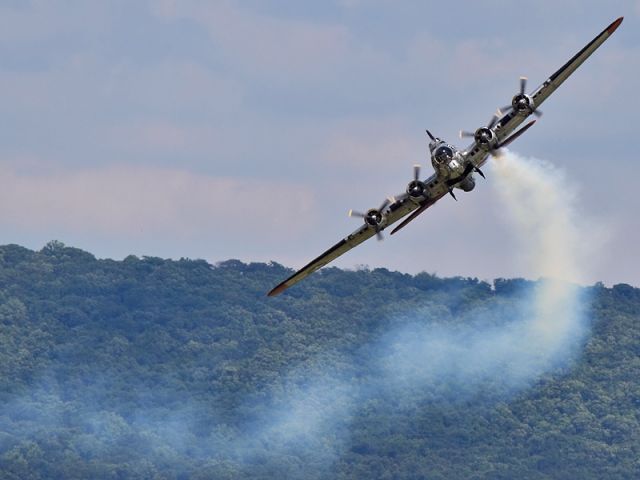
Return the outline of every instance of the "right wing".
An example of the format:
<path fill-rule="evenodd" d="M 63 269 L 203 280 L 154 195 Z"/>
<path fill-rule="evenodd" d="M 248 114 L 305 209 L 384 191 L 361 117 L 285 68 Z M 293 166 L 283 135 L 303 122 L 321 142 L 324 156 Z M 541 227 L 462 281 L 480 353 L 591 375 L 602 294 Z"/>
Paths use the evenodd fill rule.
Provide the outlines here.
<path fill-rule="evenodd" d="M 376 234 L 376 229 L 365 224 L 316 258 L 271 290 L 267 296 L 274 296 L 278 295 L 291 286 L 297 283 L 324 266 Z M 412 212 L 415 212 L 397 228 L 392 233 L 401 228 L 427 208 L 432 205 L 446 194 L 447 190 L 441 191 L 437 188 L 437 193 L 431 198 L 424 201 L 420 204 L 417 204 L 407 198 L 393 202 L 385 211 L 386 223 L 385 227 L 380 229 L 380 231 L 404 217 Z M 434 176 L 427 181 L 428 185 L 436 181 Z"/>
<path fill-rule="evenodd" d="M 376 234 L 375 230 L 364 225 L 360 228 L 339 242 L 312 261 L 271 290 L 267 296 L 275 296 L 280 294 L 287 288 L 300 281 L 306 277 L 335 259 Z"/>

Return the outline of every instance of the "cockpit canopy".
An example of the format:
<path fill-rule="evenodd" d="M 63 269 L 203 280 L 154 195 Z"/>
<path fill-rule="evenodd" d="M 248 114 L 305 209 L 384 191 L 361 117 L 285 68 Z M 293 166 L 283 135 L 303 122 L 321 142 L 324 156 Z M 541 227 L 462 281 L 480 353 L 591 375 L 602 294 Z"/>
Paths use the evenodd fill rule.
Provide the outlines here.
<path fill-rule="evenodd" d="M 450 162 L 453 158 L 454 154 L 452 148 L 446 145 L 438 147 L 435 151 L 433 155 L 434 161 L 438 164 L 446 164 Z"/>

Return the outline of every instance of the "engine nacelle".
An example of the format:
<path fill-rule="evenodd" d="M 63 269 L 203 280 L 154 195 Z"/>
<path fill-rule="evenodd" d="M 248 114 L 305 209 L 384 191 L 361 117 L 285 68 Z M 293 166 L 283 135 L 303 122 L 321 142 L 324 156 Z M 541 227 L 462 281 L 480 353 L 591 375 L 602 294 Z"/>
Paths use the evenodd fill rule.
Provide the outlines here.
<path fill-rule="evenodd" d="M 494 132 L 490 128 L 486 127 L 479 127 L 475 132 L 474 137 L 475 143 L 482 148 L 489 149 L 495 145 L 497 141 L 497 138 Z"/>
<path fill-rule="evenodd" d="M 408 185 L 406 189 L 407 194 L 409 199 L 416 203 L 419 203 L 424 200 L 427 196 L 427 187 L 425 183 L 419 180 L 412 180 Z"/>
<path fill-rule="evenodd" d="M 513 97 L 512 102 L 512 107 L 514 111 L 518 114 L 526 116 L 532 113 L 535 109 L 535 105 L 533 99 L 528 95 L 524 93 L 518 93 Z"/>
<path fill-rule="evenodd" d="M 472 191 L 475 187 L 475 180 L 473 176 L 472 175 L 468 175 L 464 180 L 457 185 L 457 189 L 458 188 L 466 192 L 468 192 Z"/>
<path fill-rule="evenodd" d="M 386 224 L 386 218 L 384 214 L 379 210 L 374 208 L 367 211 L 364 217 L 365 224 L 371 227 L 378 229 Z"/>

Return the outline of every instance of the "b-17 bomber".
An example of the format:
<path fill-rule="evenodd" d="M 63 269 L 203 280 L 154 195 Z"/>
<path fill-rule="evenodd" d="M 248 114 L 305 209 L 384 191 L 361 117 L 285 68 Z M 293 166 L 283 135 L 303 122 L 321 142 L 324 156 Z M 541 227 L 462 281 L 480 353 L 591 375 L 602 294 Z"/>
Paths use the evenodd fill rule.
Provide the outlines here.
<path fill-rule="evenodd" d="M 513 97 L 510 105 L 497 111 L 487 125 L 479 127 L 473 132 L 460 132 L 460 138 L 470 137 L 474 141 L 463 150 L 435 136 L 427 130 L 430 155 L 434 173 L 426 179 L 421 179 L 421 169 L 419 165 L 414 166 L 413 177 L 402 195 L 384 200 L 381 205 L 364 212 L 349 211 L 349 215 L 363 218 L 362 226 L 340 241 L 271 290 L 267 295 L 276 296 L 374 235 L 380 240 L 385 229 L 400 221 L 390 233 L 393 235 L 446 195 L 450 195 L 455 199 L 455 190 L 468 192 L 474 189 L 477 175 L 485 177 L 482 167 L 492 155 L 497 155 L 500 148 L 507 146 L 530 128 L 537 120 L 532 120 L 522 125 L 532 115 L 538 118 L 541 114 L 540 106 L 583 62 L 611 36 L 624 20 L 620 17 L 614 21 L 559 69 L 549 77 L 534 91 L 527 93 L 527 78 L 521 77 L 518 91 Z"/>

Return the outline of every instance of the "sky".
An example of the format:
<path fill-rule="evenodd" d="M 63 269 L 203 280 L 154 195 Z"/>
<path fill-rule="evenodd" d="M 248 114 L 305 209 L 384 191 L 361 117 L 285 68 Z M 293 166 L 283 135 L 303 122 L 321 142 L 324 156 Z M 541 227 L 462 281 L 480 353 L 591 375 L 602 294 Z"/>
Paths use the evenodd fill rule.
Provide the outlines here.
<path fill-rule="evenodd" d="M 53 238 L 103 257 L 120 259 L 130 254 L 177 258 L 203 258 L 213 263 L 233 258 L 249 261 L 274 261 L 297 269 L 361 225 L 346 212 L 378 206 L 386 196 L 403 193 L 415 163 L 421 163 L 426 177 L 431 170 L 424 128 L 464 148 L 456 133 L 486 124 L 497 107 L 509 104 L 522 75 L 529 77 L 529 90 L 535 88 L 616 18 L 626 17 L 618 31 L 544 103 L 542 119 L 510 147 L 520 156 L 544 160 L 563 172 L 568 201 L 597 235 L 588 236 L 595 263 L 586 281 L 640 285 L 637 248 L 640 243 L 638 184 L 640 165 L 634 154 L 640 104 L 636 88 L 640 71 L 640 2 L 635 0 L 593 1 L 533 1 L 525 3 L 501 0 L 447 2 L 370 0 L 294 1 L 21 1 L 0 0 L 0 244 L 17 243 L 37 250 Z M 368 241 L 333 263 L 343 268 L 380 267 L 412 273 L 424 271 L 444 276 L 467 276 L 485 279 L 526 276 L 518 261 L 520 245 L 505 220 L 491 164 L 473 192 L 444 199 L 401 232 L 381 242 Z"/>

